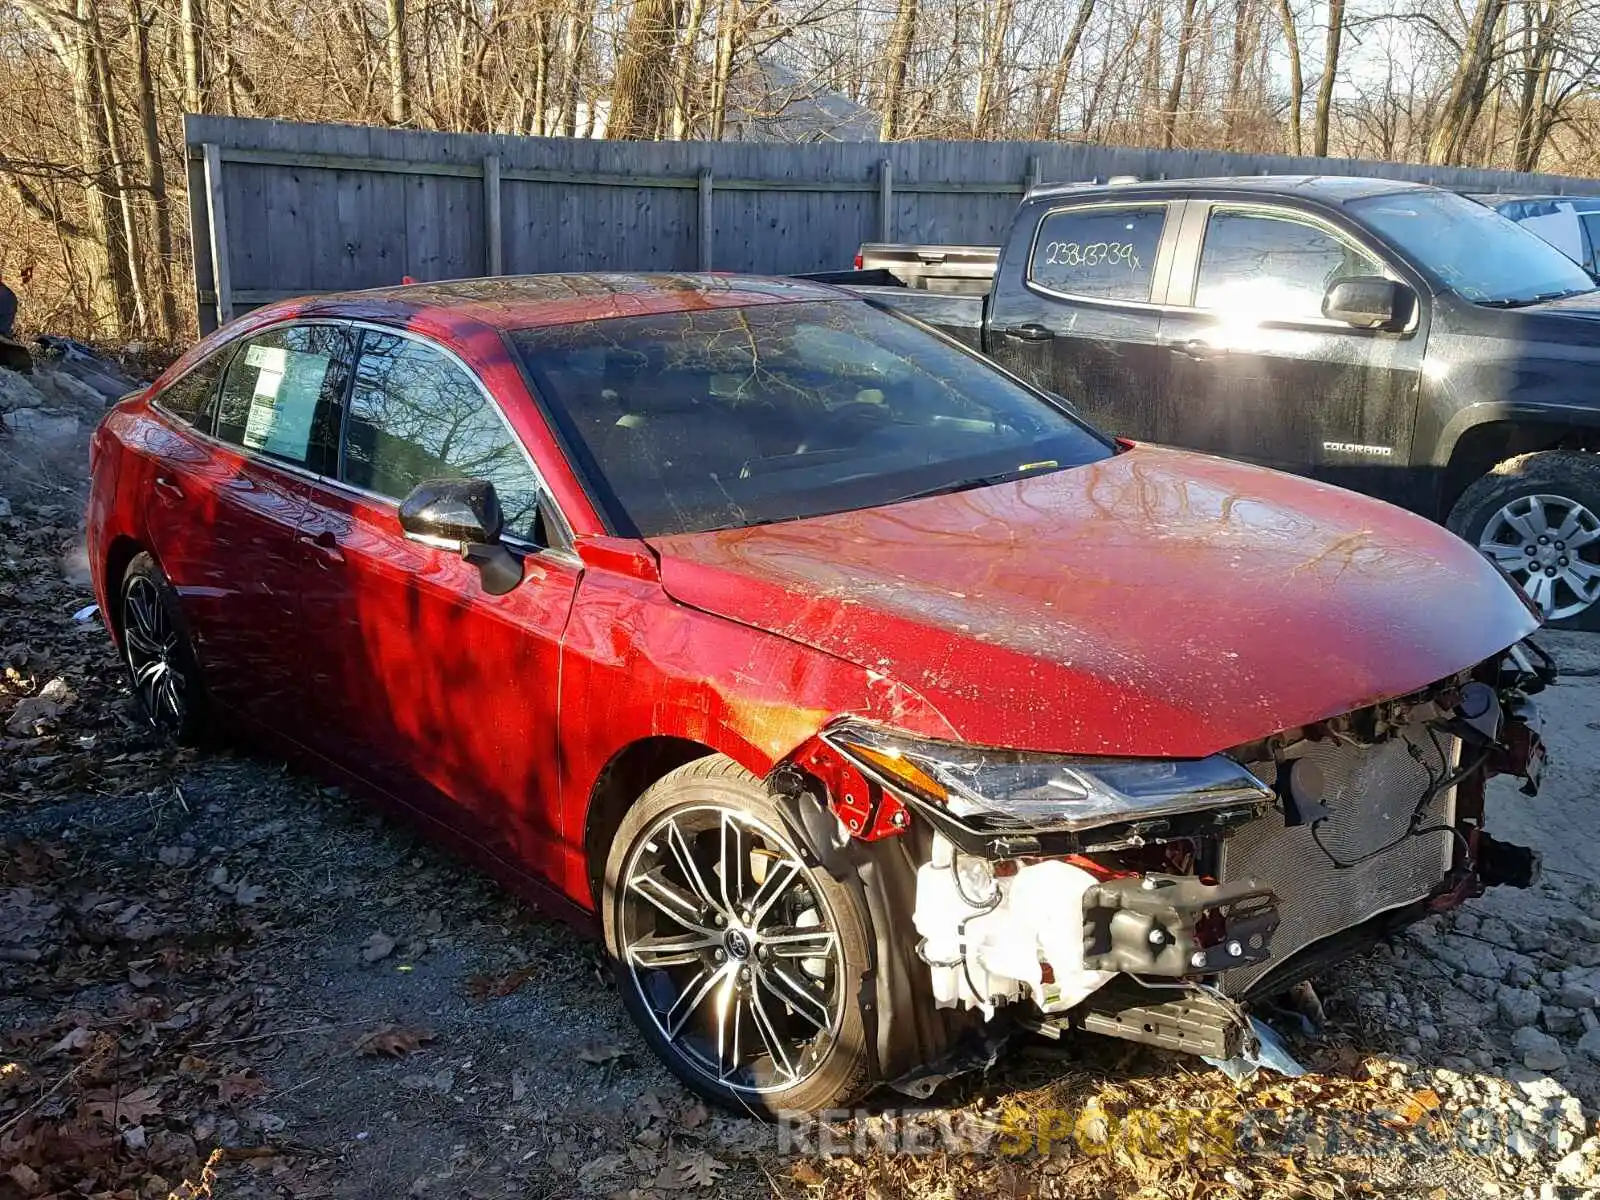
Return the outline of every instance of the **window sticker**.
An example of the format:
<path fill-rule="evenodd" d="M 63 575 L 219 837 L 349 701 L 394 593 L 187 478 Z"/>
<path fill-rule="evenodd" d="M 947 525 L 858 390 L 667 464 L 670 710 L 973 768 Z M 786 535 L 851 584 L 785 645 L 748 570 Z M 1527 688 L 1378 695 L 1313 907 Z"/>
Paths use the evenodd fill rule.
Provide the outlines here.
<path fill-rule="evenodd" d="M 331 361 L 327 356 L 289 351 L 281 347 L 254 345 L 246 350 L 246 364 L 260 368 L 243 437 L 245 446 L 299 461 L 306 459 L 316 407 Z"/>

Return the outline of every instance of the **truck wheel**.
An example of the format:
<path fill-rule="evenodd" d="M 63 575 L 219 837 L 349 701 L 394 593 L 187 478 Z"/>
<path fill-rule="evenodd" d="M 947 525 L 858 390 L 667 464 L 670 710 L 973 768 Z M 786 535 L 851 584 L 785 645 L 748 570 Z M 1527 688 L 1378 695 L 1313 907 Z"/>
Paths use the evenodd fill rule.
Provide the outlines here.
<path fill-rule="evenodd" d="M 1574 451 L 1546 451 L 1526 454 L 1504 461 L 1465 490 L 1447 518 L 1447 526 L 1505 569 L 1540 609 L 1549 627 L 1573 629 L 1600 629 L 1600 456 Z"/>
<path fill-rule="evenodd" d="M 798 851 L 766 786 L 725 756 L 715 755 L 679 767 L 651 786 L 628 813 L 614 838 L 605 868 L 602 908 L 606 942 L 621 997 L 652 1048 L 683 1081 L 706 1098 L 739 1111 L 771 1119 L 783 1109 L 811 1111 L 846 1104 L 872 1085 L 860 998 L 871 961 L 871 920 L 854 893 Z"/>

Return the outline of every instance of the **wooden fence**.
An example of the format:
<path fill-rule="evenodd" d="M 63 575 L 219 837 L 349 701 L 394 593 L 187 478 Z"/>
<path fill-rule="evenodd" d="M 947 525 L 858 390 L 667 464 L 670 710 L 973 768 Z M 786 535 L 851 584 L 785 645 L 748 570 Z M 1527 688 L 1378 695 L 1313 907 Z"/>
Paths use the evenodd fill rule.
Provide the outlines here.
<path fill-rule="evenodd" d="M 1347 160 L 1141 150 L 1050 142 L 934 142 L 795 144 L 626 142 L 418 132 L 391 129 L 193 116 L 185 118 L 196 293 L 202 331 L 260 304 L 288 296 L 444 278 L 553 271 L 720 269 L 778 274 L 847 268 L 859 243 L 870 240 L 992 244 L 1000 240 L 1016 204 L 1029 186 L 1041 182 L 1299 173 L 1378 175 L 1480 191 L 1600 194 L 1600 180 Z"/>

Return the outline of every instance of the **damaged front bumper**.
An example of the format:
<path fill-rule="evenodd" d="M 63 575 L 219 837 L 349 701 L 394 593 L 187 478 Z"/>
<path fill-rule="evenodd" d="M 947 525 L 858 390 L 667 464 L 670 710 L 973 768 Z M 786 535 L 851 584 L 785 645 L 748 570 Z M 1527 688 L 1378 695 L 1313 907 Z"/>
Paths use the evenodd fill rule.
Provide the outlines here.
<path fill-rule="evenodd" d="M 940 761 L 879 731 L 855 727 L 826 737 L 860 774 L 873 825 L 883 835 L 920 829 L 927 851 L 917 870 L 913 920 L 935 1005 L 993 1016 L 1004 1005 L 1045 1034 L 1076 1028 L 1218 1058 L 1233 1058 L 1250 1038 L 1243 1002 L 1282 991 L 1389 931 L 1502 883 L 1528 887 L 1538 876 L 1537 855 L 1491 838 L 1483 828 L 1483 784 L 1490 774 L 1516 775 L 1534 793 L 1545 759 L 1533 695 L 1554 678 L 1553 664 L 1537 647 L 1524 642 L 1496 660 L 1409 696 L 1244 747 L 1200 772 L 1173 770 L 1159 787 L 1145 774 L 1105 771 L 1075 759 L 1059 770 L 982 750 Z M 1012 784 L 1027 803 L 985 804 L 978 788 L 992 779 Z M 1075 819 L 1073 799 L 1094 810 L 1087 820 Z"/>

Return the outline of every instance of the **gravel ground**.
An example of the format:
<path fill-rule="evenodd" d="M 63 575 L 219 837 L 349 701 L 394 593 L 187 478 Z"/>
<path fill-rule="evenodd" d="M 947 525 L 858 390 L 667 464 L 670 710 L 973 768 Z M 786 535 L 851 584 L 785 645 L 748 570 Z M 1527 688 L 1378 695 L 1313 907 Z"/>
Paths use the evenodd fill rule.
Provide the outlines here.
<path fill-rule="evenodd" d="M 145 738 L 103 629 L 71 618 L 88 600 L 77 536 L 89 400 L 52 392 L 0 447 L 0 723 L 0 1031 L 0 1151 L 0 1200 L 49 1194 L 398 1197 L 710 1194 L 1256 1196 L 1600 1196 L 1600 1033 L 1593 1033 L 1600 980 L 1600 638 L 1547 637 L 1567 674 L 1543 699 L 1553 766 L 1538 799 L 1493 784 L 1491 830 L 1546 852 L 1546 879 L 1527 893 L 1499 889 L 1448 918 L 1435 918 L 1315 983 L 1326 1022 L 1311 1036 L 1278 1018 L 1310 1075 L 1233 1085 L 1199 1061 L 1108 1041 L 1013 1044 L 991 1069 L 949 1082 L 921 1117 L 877 1097 L 870 1116 L 789 1132 L 706 1111 L 656 1064 L 622 1012 L 596 948 L 497 891 L 486 879 L 350 800 L 258 757 L 170 752 Z M 783 1152 L 793 1135 L 846 1151 L 822 1157 Z"/>

